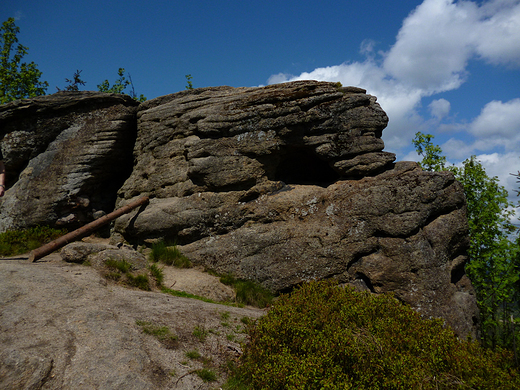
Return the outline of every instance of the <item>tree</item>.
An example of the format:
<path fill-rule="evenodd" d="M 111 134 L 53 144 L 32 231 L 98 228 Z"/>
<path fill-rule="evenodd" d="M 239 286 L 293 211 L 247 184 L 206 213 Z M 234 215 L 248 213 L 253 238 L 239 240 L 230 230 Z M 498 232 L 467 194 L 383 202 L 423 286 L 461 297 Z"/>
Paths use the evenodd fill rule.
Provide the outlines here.
<path fill-rule="evenodd" d="M 486 345 L 495 347 L 499 344 L 512 347 L 514 335 L 509 326 L 509 318 L 518 308 L 518 299 L 517 288 L 519 277 L 515 264 L 519 253 L 517 245 L 510 239 L 517 230 L 511 222 L 513 214 L 512 205 L 508 200 L 508 191 L 498 183 L 498 177 L 489 177 L 481 163 L 473 156 L 463 162 L 461 167 L 452 166 L 445 169 L 445 158 L 440 147 L 431 143 L 433 136 L 417 133 L 413 142 L 418 153 L 424 157 L 421 166 L 430 171 L 449 170 L 463 186 L 466 197 L 470 239 L 469 260 L 466 266 L 466 271 L 476 289 L 481 318 L 482 342 Z"/>
<path fill-rule="evenodd" d="M 111 87 L 108 80 L 106 80 L 97 86 L 100 92 L 110 93 L 114 93 L 123 94 L 123 92 L 129 85 L 132 90 L 130 96 L 134 99 L 138 101 L 143 102 L 147 100 L 142 94 L 137 98 L 130 75 L 128 74 L 129 79 L 127 80 L 124 75 L 126 70 L 123 68 L 118 68 L 118 75 L 119 77 Z"/>
<path fill-rule="evenodd" d="M 513 306 L 516 302 L 515 285 L 518 280 L 518 273 L 515 267 L 515 259 L 518 251 L 517 246 L 509 238 L 517 230 L 511 222 L 513 214 L 512 205 L 508 200 L 508 192 L 504 187 L 499 185 L 497 176 L 490 178 L 486 173 L 481 163 L 473 156 L 464 162 L 461 168 L 452 167 L 451 170 L 464 187 L 467 202 L 468 220 L 471 241 L 469 254 L 471 259 L 466 266 L 466 270 L 476 289 L 481 313 L 482 329 L 484 340 L 494 348 L 498 343 L 507 345 L 512 342 L 511 333 L 508 329 L 509 317 L 513 312 Z"/>
<path fill-rule="evenodd" d="M 34 62 L 29 63 L 21 62 L 23 57 L 28 53 L 28 48 L 18 43 L 17 35 L 20 30 L 15 24 L 14 18 L 10 18 L 3 23 L 1 28 L 0 45 L 1 49 L 0 58 L 0 104 L 2 104 L 19 99 L 45 95 L 48 84 L 46 81 L 42 82 L 40 80 L 42 73 Z"/>
<path fill-rule="evenodd" d="M 419 164 L 422 168 L 428 171 L 441 171 L 445 169 L 446 158 L 441 155 L 442 149 L 437 145 L 432 144 L 431 140 L 434 138 L 432 135 L 417 132 L 412 142 L 415 147 L 418 154 L 423 157 L 422 161 Z"/>
<path fill-rule="evenodd" d="M 65 87 L 65 91 L 79 91 L 79 86 L 81 85 L 83 86 L 87 83 L 80 78 L 81 70 L 77 70 L 74 74 L 72 79 L 70 79 L 66 78 L 65 81 L 69 84 Z M 59 91 L 63 91 L 62 90 L 57 87 L 58 92 Z"/>

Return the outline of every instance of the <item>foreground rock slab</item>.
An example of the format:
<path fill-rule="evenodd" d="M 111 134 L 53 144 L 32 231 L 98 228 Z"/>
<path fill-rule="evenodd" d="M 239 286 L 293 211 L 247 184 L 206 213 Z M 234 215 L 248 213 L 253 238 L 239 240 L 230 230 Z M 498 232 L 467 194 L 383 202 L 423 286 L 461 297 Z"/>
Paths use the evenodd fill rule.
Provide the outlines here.
<path fill-rule="evenodd" d="M 6 389 L 213 389 L 226 378 L 216 367 L 235 357 L 240 348 L 237 342 L 244 334 L 234 331 L 243 317 L 258 318 L 264 311 L 237 308 L 170 296 L 162 293 L 133 290 L 107 283 L 93 268 L 56 261 L 49 262 L 32 263 L 3 260 L 0 265 L 0 388 Z M 188 359 L 185 354 L 195 349 L 204 357 L 212 359 L 212 369 L 219 377 L 218 382 L 204 383 L 194 371 L 203 367 L 201 361 Z M 143 332 L 143 324 L 168 327 L 177 340 L 161 340 Z M 207 334 L 203 341 L 192 334 L 196 327 Z M 231 327 L 222 325 L 223 312 Z M 228 334 L 232 334 L 236 341 L 230 341 Z"/>

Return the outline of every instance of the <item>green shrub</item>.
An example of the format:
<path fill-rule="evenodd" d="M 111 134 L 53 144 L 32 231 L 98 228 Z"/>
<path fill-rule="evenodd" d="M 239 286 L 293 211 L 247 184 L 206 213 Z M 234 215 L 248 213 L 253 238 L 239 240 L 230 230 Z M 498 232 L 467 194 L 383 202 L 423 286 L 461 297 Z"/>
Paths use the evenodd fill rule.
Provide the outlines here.
<path fill-rule="evenodd" d="M 376 295 L 339 287 L 331 282 L 312 282 L 277 300 L 266 315 L 249 328 L 250 340 L 241 359 L 240 365 L 229 383 L 234 383 L 234 388 L 240 388 L 237 383 L 256 389 L 491 389 L 520 389 L 520 379 L 518 371 L 514 368 L 511 354 L 503 350 L 495 352 L 481 348 L 476 342 L 459 340 L 449 328 L 444 327 L 441 321 L 423 319 L 419 314 L 389 295 Z"/>
<path fill-rule="evenodd" d="M 168 265 L 172 265 L 179 268 L 190 268 L 192 265 L 188 258 L 182 254 L 176 245 L 169 245 L 163 241 L 153 244 L 151 253 L 150 254 L 150 259 L 154 262 L 161 262 Z"/>
<path fill-rule="evenodd" d="M 224 284 L 232 286 L 235 290 L 236 296 L 236 301 L 241 304 L 255 306 L 255 307 L 264 308 L 270 305 L 274 299 L 273 294 L 259 284 L 249 280 L 236 279 L 233 275 L 230 274 L 220 277 L 220 282 Z"/>
<path fill-rule="evenodd" d="M 193 351 L 189 351 L 185 352 L 185 356 L 190 359 L 197 359 L 201 358 L 202 355 L 197 351 L 195 350 L 191 350 Z"/>
<path fill-rule="evenodd" d="M 0 233 L 0 256 L 12 256 L 26 253 L 32 250 L 36 249 L 45 244 L 56 239 L 68 232 L 64 229 L 55 229 L 44 226 L 36 226 L 27 229 L 8 231 Z"/>

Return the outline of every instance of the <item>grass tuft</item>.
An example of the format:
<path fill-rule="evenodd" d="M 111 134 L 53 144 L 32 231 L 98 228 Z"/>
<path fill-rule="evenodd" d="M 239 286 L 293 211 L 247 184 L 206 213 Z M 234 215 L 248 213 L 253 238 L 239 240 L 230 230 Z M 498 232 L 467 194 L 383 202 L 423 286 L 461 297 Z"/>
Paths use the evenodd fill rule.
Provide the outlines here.
<path fill-rule="evenodd" d="M 162 343 L 169 347 L 176 347 L 178 338 L 177 335 L 173 334 L 167 326 L 163 326 L 151 323 L 146 321 L 136 320 L 136 324 L 142 328 L 143 333 L 154 336 L 156 338 Z"/>
<path fill-rule="evenodd" d="M 274 297 L 272 293 L 259 284 L 249 280 L 236 279 L 233 275 L 229 274 L 221 277 L 220 279 L 221 283 L 232 286 L 235 290 L 236 294 L 236 301 L 241 304 L 264 308 L 272 304 Z"/>
<path fill-rule="evenodd" d="M 164 273 L 162 269 L 158 266 L 156 264 L 152 264 L 150 267 L 150 272 L 152 276 L 155 280 L 158 287 L 161 287 L 164 280 Z"/>
<path fill-rule="evenodd" d="M 217 380 L 217 376 L 212 370 L 205 368 L 201 369 L 196 371 L 196 372 L 199 377 L 205 382 L 212 382 Z"/>
<path fill-rule="evenodd" d="M 154 262 L 161 262 L 167 265 L 172 265 L 179 268 L 190 268 L 192 265 L 189 259 L 180 252 L 176 245 L 168 245 L 165 241 L 160 241 L 160 242 L 153 244 L 151 253 L 150 254 L 150 259 Z"/>
<path fill-rule="evenodd" d="M 201 327 L 197 325 L 194 329 L 192 333 L 192 335 L 196 337 L 200 342 L 204 342 L 209 333 L 204 327 Z"/>
<path fill-rule="evenodd" d="M 131 286 L 138 288 L 142 290 L 149 291 L 151 290 L 149 279 L 147 275 L 143 275 L 143 274 L 135 276 L 127 272 L 126 277 L 127 278 L 126 283 Z"/>
<path fill-rule="evenodd" d="M 121 260 L 107 259 L 105 262 L 105 266 L 110 269 L 119 271 L 123 273 L 127 273 L 131 270 L 132 266 L 130 263 L 125 260 Z"/>

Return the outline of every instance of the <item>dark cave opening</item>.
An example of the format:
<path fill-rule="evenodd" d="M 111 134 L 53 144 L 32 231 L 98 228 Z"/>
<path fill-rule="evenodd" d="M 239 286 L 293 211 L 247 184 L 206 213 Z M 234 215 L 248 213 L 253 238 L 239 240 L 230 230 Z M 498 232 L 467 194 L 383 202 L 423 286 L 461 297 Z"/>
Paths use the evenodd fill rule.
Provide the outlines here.
<path fill-rule="evenodd" d="M 299 148 L 294 148 L 287 151 L 281 158 L 280 162 L 277 167 L 275 176 L 275 180 L 282 181 L 287 184 L 295 184 L 327 186 L 335 182 L 340 178 L 339 174 L 332 169 L 327 162 L 322 160 L 310 151 Z"/>

